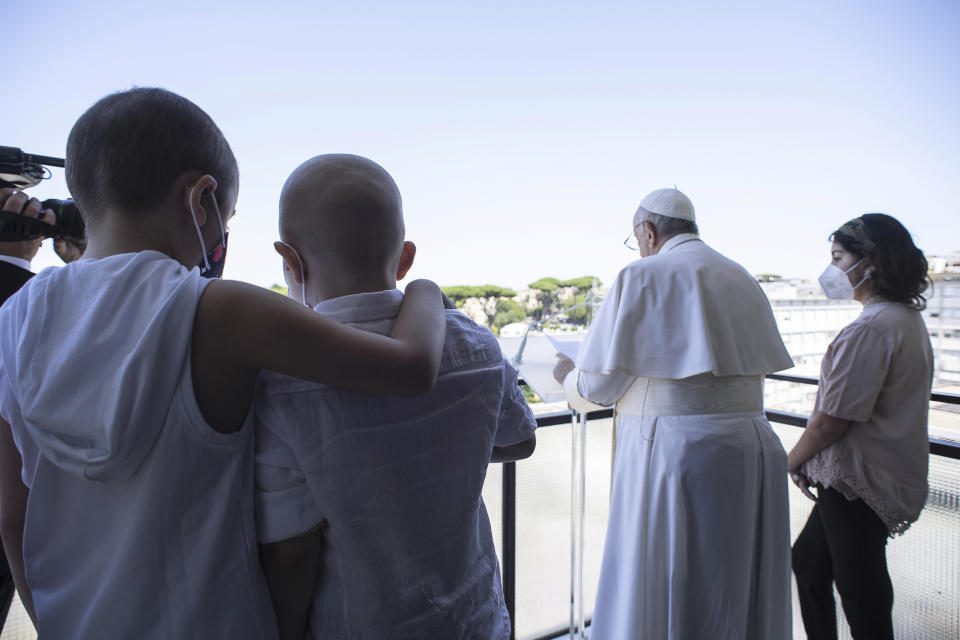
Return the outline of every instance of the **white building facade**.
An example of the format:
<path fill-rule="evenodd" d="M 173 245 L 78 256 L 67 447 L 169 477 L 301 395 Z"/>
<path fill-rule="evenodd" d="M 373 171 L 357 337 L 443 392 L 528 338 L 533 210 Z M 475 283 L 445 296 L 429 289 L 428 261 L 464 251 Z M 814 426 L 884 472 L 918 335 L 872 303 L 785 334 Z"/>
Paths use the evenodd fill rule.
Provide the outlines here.
<path fill-rule="evenodd" d="M 923 313 L 932 342 L 935 361 L 934 388 L 960 385 L 960 254 L 945 256 L 932 256 L 928 258 L 930 278 L 933 284 L 932 289 L 926 292 L 927 308 Z"/>
<path fill-rule="evenodd" d="M 840 330 L 858 316 L 862 308 L 858 302 L 826 299 L 817 283 L 796 279 L 760 283 L 770 302 L 782 339 L 795 364 L 794 368 L 780 373 L 815 378 L 819 376 L 820 364 L 827 347 Z M 772 381 L 767 380 L 765 388 L 765 404 L 767 408 L 806 414 L 812 411 L 817 388 L 812 385 Z"/>

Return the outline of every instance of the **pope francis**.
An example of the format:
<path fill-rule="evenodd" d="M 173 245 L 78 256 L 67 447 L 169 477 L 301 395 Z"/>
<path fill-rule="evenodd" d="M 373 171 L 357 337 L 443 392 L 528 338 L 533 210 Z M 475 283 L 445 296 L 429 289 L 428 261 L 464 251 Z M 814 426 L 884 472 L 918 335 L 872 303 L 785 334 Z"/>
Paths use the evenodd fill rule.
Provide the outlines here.
<path fill-rule="evenodd" d="M 660 189 L 646 196 L 635 213 L 633 236 L 642 257 L 619 272 L 578 354 L 575 368 L 570 360 L 562 358 L 555 372 L 572 407 L 583 410 L 615 404 L 616 445 L 610 515 L 591 633 L 591 640 L 665 639 L 689 640 L 787 640 L 791 633 L 790 581 L 786 454 L 763 413 L 763 375 L 793 366 L 777 329 L 769 303 L 754 278 L 740 266 L 707 246 L 699 237 L 692 202 L 677 189 Z"/>

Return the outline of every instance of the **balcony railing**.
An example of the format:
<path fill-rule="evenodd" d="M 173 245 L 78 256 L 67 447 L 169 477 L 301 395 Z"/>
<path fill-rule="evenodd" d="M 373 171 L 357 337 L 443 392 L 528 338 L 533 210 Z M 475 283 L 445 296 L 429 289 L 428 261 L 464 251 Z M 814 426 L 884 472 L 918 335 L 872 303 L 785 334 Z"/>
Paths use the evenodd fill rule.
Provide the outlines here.
<path fill-rule="evenodd" d="M 527 640 L 545 640 L 567 636 L 569 628 L 570 597 L 571 449 L 571 412 L 565 411 L 538 416 L 538 448 L 529 460 L 490 466 L 484 491 L 501 562 L 504 594 L 517 637 Z M 894 621 L 897 639 L 954 640 L 960 637 L 960 444 L 941 438 L 930 438 L 930 488 L 926 508 L 911 529 L 888 544 L 888 563 L 895 590 Z M 586 509 L 584 579 L 585 614 L 592 610 L 605 531 L 611 471 L 612 409 L 588 413 L 586 476 Z M 768 409 L 766 414 L 787 450 L 799 439 L 807 415 Z M 17 601 L 2 635 L 2 639 L 29 640 L 37 636 Z M 813 505 L 791 485 L 790 506 L 792 537 L 797 535 Z M 817 379 L 777 374 L 767 376 L 772 381 L 816 386 Z M 931 402 L 960 406 L 960 395 L 932 393 Z M 796 602 L 794 608 L 794 638 L 804 638 Z M 843 621 L 839 638 L 850 638 Z M 838 620 L 844 620 L 838 606 Z"/>
<path fill-rule="evenodd" d="M 541 640 L 564 637 L 569 633 L 570 589 L 570 513 L 571 412 L 563 411 L 538 416 L 538 450 L 530 460 L 504 464 L 499 474 L 491 467 L 484 493 L 495 529 L 500 527 L 499 549 L 505 598 L 517 638 Z M 895 592 L 894 622 L 898 638 L 960 639 L 960 443 L 931 437 L 930 490 L 926 507 L 920 518 L 905 535 L 888 543 L 888 561 Z M 611 463 L 610 452 L 612 409 L 588 413 L 587 510 L 584 592 L 587 619 L 592 608 L 605 529 Z M 765 413 L 788 451 L 796 441 L 807 421 L 806 415 L 770 409 Z M 791 485 L 791 531 L 794 539 L 805 522 L 812 504 Z M 817 385 L 815 378 L 773 374 L 769 380 Z M 932 393 L 930 401 L 960 406 L 960 395 Z M 794 594 L 794 637 L 804 637 Z M 850 638 L 837 599 L 841 638 Z"/>

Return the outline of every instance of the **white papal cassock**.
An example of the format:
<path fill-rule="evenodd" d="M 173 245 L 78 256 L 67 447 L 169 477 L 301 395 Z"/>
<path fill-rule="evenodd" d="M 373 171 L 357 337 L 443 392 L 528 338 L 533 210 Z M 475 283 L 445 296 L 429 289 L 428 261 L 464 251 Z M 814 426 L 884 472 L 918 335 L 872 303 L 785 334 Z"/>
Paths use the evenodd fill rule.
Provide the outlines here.
<path fill-rule="evenodd" d="M 592 640 L 785 640 L 791 636 L 790 578 L 786 454 L 763 414 L 763 375 L 793 366 L 780 338 L 768 301 L 757 283 L 742 267 L 708 247 L 694 234 L 682 234 L 669 239 L 657 253 L 626 266 L 617 277 L 579 353 L 576 368 L 564 381 L 568 399 L 575 408 L 615 404 L 616 446 L 610 515 L 591 633 Z"/>

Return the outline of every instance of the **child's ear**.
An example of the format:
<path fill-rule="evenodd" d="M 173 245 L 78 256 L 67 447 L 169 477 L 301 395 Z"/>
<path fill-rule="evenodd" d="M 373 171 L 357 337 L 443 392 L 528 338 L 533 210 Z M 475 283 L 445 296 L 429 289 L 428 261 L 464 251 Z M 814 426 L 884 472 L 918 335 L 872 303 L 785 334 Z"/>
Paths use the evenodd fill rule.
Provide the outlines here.
<path fill-rule="evenodd" d="M 279 241 L 275 241 L 274 247 L 277 252 L 283 259 L 285 275 L 293 280 L 298 285 L 302 285 L 302 266 L 300 263 L 299 257 L 295 249 L 289 245 Z"/>
<path fill-rule="evenodd" d="M 402 280 L 412 266 L 416 255 L 416 245 L 410 241 L 405 241 L 402 250 L 396 273 L 397 280 Z"/>
<path fill-rule="evenodd" d="M 191 184 L 187 183 L 184 198 L 184 205 L 187 212 L 195 212 L 197 225 L 202 227 L 206 223 L 207 213 L 201 202 L 203 196 L 208 190 L 211 194 L 217 189 L 217 183 L 216 179 L 209 175 L 203 175 Z"/>

